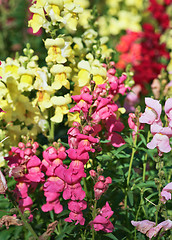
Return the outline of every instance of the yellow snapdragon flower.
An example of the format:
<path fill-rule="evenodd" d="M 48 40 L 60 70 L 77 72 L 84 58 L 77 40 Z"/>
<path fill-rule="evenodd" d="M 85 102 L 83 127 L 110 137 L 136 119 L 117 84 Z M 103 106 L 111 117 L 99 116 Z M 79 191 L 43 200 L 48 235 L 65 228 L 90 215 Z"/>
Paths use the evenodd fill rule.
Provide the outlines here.
<path fill-rule="evenodd" d="M 46 57 L 46 61 L 48 64 L 55 63 L 64 63 L 68 60 L 66 59 L 72 60 L 73 52 L 71 46 L 72 42 L 72 38 L 70 37 L 63 37 L 65 38 L 47 39 L 45 41 L 45 46 L 47 50 L 48 48 L 48 56 Z"/>
<path fill-rule="evenodd" d="M 36 79 L 33 86 L 34 88 L 34 89 L 38 90 L 36 99 L 33 102 L 35 107 L 37 104 L 40 108 L 43 113 L 44 111 L 52 106 L 52 103 L 50 102 L 51 94 L 53 94 L 54 90 L 48 84 L 48 79 L 47 74 L 48 76 L 47 70 L 46 68 L 38 69 L 36 73 Z"/>
<path fill-rule="evenodd" d="M 90 52 L 86 57 L 88 60 L 89 61 L 83 60 L 82 60 L 78 63 L 78 67 L 79 71 L 77 76 L 73 79 L 75 83 L 75 85 L 81 87 L 90 85 L 89 84 L 90 80 L 90 76 L 92 73 L 93 77 L 94 82 L 95 80 L 96 85 L 104 83 L 104 82 L 106 79 L 106 70 L 102 65 L 99 60 L 95 59 L 94 58 Z"/>
<path fill-rule="evenodd" d="M 51 85 L 52 88 L 56 90 L 58 90 L 62 88 L 62 86 L 63 86 L 68 89 L 70 89 L 70 84 L 68 80 L 66 79 L 70 77 L 70 74 L 72 70 L 70 67 L 67 67 L 60 64 L 55 64 L 57 65 L 53 65 L 53 66 L 50 70 L 51 73 L 55 76 L 54 81 Z"/>
<path fill-rule="evenodd" d="M 24 67 L 20 67 L 18 70 L 18 73 L 20 76 L 18 88 L 20 90 L 23 92 L 24 91 L 31 91 L 33 88 L 33 80 L 35 76 L 35 70 L 33 69 L 25 69 Z"/>
<path fill-rule="evenodd" d="M 31 20 L 29 20 L 28 25 L 30 27 L 33 29 L 33 33 L 37 33 L 40 29 L 42 27 L 43 27 L 46 22 L 46 20 L 43 8 L 41 7 L 38 8 L 36 4 L 35 5 L 30 7 L 30 10 L 33 14 L 33 16 Z"/>
<path fill-rule="evenodd" d="M 67 95 L 56 97 L 58 96 L 53 96 L 51 99 L 52 104 L 55 108 L 55 114 L 51 119 L 52 123 L 53 122 L 59 123 L 63 121 L 63 116 L 69 112 L 69 110 L 67 104 L 71 103 L 71 98 L 69 94 L 65 94 Z"/>

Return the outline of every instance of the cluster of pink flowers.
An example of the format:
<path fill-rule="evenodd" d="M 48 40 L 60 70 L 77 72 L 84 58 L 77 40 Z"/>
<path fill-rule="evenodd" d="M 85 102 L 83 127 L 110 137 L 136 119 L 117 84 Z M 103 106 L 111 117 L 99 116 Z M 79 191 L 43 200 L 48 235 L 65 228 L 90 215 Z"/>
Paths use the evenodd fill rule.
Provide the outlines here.
<path fill-rule="evenodd" d="M 32 220 L 33 216 L 31 213 L 31 207 L 33 203 L 32 199 L 28 196 L 28 191 L 34 191 L 35 187 L 36 189 L 38 183 L 43 183 L 44 181 L 44 175 L 41 171 L 40 166 L 41 168 L 41 160 L 35 155 L 36 151 L 39 146 L 37 142 L 33 143 L 29 142 L 25 145 L 24 143 L 20 142 L 17 147 L 12 147 L 9 157 L 6 157 L 6 160 L 8 160 L 8 165 L 10 169 L 9 176 L 14 178 L 17 182 L 14 192 L 20 208 L 22 212 L 28 211 L 30 214 L 29 219 Z"/>
<path fill-rule="evenodd" d="M 60 203 L 59 198 L 61 192 L 63 192 L 62 196 L 65 200 L 69 200 L 68 207 L 71 212 L 65 220 L 69 222 L 76 221 L 76 224 L 81 223 L 79 224 L 84 225 L 85 220 L 83 217 L 82 209 L 83 211 L 87 205 L 83 199 L 85 198 L 85 193 L 82 189 L 80 182 L 83 177 L 87 177 L 84 171 L 84 165 L 82 161 L 87 162 L 89 158 L 88 152 L 82 153 L 79 149 L 75 149 L 71 148 L 67 150 L 62 146 L 57 149 L 54 147 L 50 147 L 46 149 L 43 153 L 42 170 L 48 178 L 44 184 L 43 188 L 47 203 L 42 206 L 42 210 L 45 212 L 53 210 L 57 214 L 63 211 L 63 207 Z M 63 165 L 63 161 L 67 156 L 68 152 L 68 157 L 72 160 L 68 168 L 64 163 Z"/>
<path fill-rule="evenodd" d="M 142 221 L 131 221 L 132 225 L 136 227 L 137 230 L 144 234 L 146 234 L 147 237 L 149 237 L 149 239 L 152 239 L 152 237 L 156 237 L 160 230 L 163 229 L 165 231 L 170 230 L 168 229 L 172 229 L 172 221 L 168 220 L 164 221 L 160 223 L 156 226 L 155 227 L 156 223 L 148 220 L 144 220 Z"/>
<path fill-rule="evenodd" d="M 97 173 L 95 170 L 90 170 L 90 175 L 94 181 L 95 183 L 94 188 L 94 192 L 95 198 L 96 200 L 100 199 L 100 198 L 107 190 L 109 186 L 112 182 L 112 181 L 111 177 L 109 177 L 105 178 L 103 175 L 99 175 L 99 174 L 102 170 L 103 169 L 98 169 Z"/>
<path fill-rule="evenodd" d="M 162 110 L 162 107 L 158 100 L 155 100 L 151 98 L 145 98 L 146 108 L 144 113 L 143 113 L 139 119 L 140 123 L 146 123 L 151 125 L 151 133 L 153 134 L 153 138 L 152 141 L 147 144 L 147 147 L 151 149 L 157 148 L 159 156 L 161 156 L 163 152 L 166 153 L 171 151 L 171 147 L 170 145 L 169 138 L 172 137 L 172 98 L 170 98 L 166 100 L 164 109 L 167 116 L 168 122 L 168 126 L 163 128 L 162 123 L 160 118 Z"/>
<path fill-rule="evenodd" d="M 94 220 L 89 223 L 91 224 L 89 225 L 94 226 L 95 231 L 99 231 L 101 230 L 108 233 L 113 231 L 114 227 L 110 220 L 109 220 L 111 216 L 112 216 L 114 212 L 112 211 L 110 206 L 109 205 L 107 201 L 106 204 L 101 210 L 100 210 L 98 215 L 96 216 Z"/>
<path fill-rule="evenodd" d="M 80 95 L 71 96 L 76 103 L 76 105 L 70 109 L 70 112 L 78 112 L 82 115 L 83 119 L 87 124 L 82 131 L 86 131 L 88 136 L 85 138 L 90 147 L 96 143 L 91 136 L 99 136 L 99 133 L 105 130 L 105 136 L 108 141 L 109 139 L 109 144 L 111 144 L 115 147 L 118 147 L 126 143 L 121 136 L 121 135 L 116 132 L 121 132 L 124 128 L 123 124 L 118 117 L 116 113 L 118 109 L 118 105 L 112 99 L 119 94 L 123 94 L 127 92 L 128 87 L 125 87 L 124 82 L 127 77 L 124 73 L 121 77 L 114 76 L 116 72 L 113 61 L 111 67 L 107 72 L 107 76 L 108 78 L 106 83 L 96 86 L 91 92 L 88 87 L 83 87 Z M 79 124 L 74 123 L 74 128 L 69 130 L 69 142 L 74 141 L 75 138 L 74 135 L 77 136 L 77 139 L 84 139 L 84 137 L 80 132 L 80 128 L 81 128 Z M 94 87 L 95 84 L 92 80 L 91 83 Z M 107 67 L 106 65 L 103 66 Z"/>

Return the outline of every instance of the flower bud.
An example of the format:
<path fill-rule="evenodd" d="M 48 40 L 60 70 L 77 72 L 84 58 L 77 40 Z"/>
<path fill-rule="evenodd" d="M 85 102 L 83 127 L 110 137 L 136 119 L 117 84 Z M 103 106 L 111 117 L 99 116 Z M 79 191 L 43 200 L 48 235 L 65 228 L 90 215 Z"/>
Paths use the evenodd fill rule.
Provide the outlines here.
<path fill-rule="evenodd" d="M 18 145 L 19 148 L 24 149 L 25 149 L 25 144 L 21 142 L 19 142 Z"/>
<path fill-rule="evenodd" d="M 89 172 L 91 177 L 94 178 L 96 177 L 97 173 L 96 174 L 95 170 L 90 170 Z"/>

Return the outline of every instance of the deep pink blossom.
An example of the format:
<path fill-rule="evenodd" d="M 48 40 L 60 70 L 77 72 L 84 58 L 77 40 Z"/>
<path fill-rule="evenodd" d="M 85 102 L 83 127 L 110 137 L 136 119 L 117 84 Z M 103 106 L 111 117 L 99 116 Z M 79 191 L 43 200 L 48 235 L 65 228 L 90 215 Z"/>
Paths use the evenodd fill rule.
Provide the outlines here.
<path fill-rule="evenodd" d="M 108 176 L 105 180 L 104 176 L 99 176 L 98 179 L 99 180 L 95 183 L 94 188 L 94 192 L 96 200 L 100 199 L 101 195 L 106 192 L 109 186 L 109 184 L 113 183 L 112 182 L 112 179 L 109 177 Z"/>
<path fill-rule="evenodd" d="M 60 203 L 59 196 L 61 195 L 58 193 L 52 193 L 44 192 L 45 197 L 46 195 L 46 200 L 47 200 L 46 204 L 44 204 L 41 208 L 43 212 L 46 212 L 54 210 L 55 213 L 58 214 L 63 211 L 63 207 Z"/>
<path fill-rule="evenodd" d="M 112 232 L 114 228 L 113 224 L 111 223 L 109 219 L 110 219 L 110 218 L 113 214 L 113 212 L 110 207 L 107 201 L 106 204 L 100 211 L 100 214 L 97 215 L 94 220 L 89 223 L 91 224 L 89 225 L 94 226 L 95 231 L 99 231 L 101 230 L 107 233 Z"/>
<path fill-rule="evenodd" d="M 85 194 L 84 190 L 82 190 L 82 187 L 80 183 L 78 182 L 79 183 L 71 184 L 66 184 L 66 186 L 63 192 L 63 197 L 65 200 L 70 199 L 74 201 L 76 200 L 80 200 L 80 201 L 84 199 L 86 195 Z"/>
<path fill-rule="evenodd" d="M 83 200 L 81 201 L 69 201 L 68 206 L 69 210 L 71 211 L 68 218 L 65 219 L 66 222 L 69 222 L 76 221 L 75 225 L 77 225 L 79 223 L 80 225 L 84 225 L 85 221 L 84 217 L 83 219 L 83 215 L 82 211 L 87 208 L 87 203 Z"/>

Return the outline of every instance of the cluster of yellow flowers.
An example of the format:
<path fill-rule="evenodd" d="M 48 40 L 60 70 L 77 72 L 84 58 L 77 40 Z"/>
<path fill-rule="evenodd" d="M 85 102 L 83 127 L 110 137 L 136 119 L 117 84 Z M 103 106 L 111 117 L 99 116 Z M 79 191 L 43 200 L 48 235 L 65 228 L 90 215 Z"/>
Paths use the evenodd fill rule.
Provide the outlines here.
<path fill-rule="evenodd" d="M 34 139 L 41 132 L 50 135 L 53 131 L 55 123 L 61 123 L 64 119 L 64 115 L 68 116 L 67 124 L 71 126 L 74 121 L 80 121 L 78 113 L 73 114 L 69 113 L 69 109 L 72 105 L 71 95 L 78 95 L 83 86 L 89 86 L 91 78 L 95 81 L 96 85 L 104 83 L 107 79 L 107 70 L 103 66 L 104 59 L 109 59 L 113 51 L 107 47 L 108 37 L 106 36 L 100 37 L 97 25 L 97 15 L 95 18 L 90 9 L 86 9 L 89 5 L 89 0 L 34 0 L 30 10 L 33 14 L 32 18 L 28 24 L 32 28 L 34 33 L 38 32 L 40 28 L 44 28 L 48 35 L 50 36 L 43 40 L 47 54 L 45 60 L 46 66 L 40 67 L 38 63 L 38 57 L 30 47 L 29 43 L 23 51 L 25 56 L 19 56 L 14 59 L 8 58 L 0 65 L 0 75 L 3 79 L 0 83 L 0 94 L 1 108 L 6 112 L 1 112 L 0 116 L 3 121 L 1 125 L 0 137 L 0 141 L 7 137 L 9 138 L 2 143 L 6 145 L 4 148 L 8 150 L 8 147 L 14 146 L 19 142 L 22 135 L 27 136 Z M 77 29 L 77 24 L 80 28 L 76 35 L 73 35 Z M 0 154 L 0 162 L 2 162 Z"/>
<path fill-rule="evenodd" d="M 61 0 L 57 1 L 53 0 L 38 0 L 33 2 L 30 10 L 33 14 L 33 18 L 29 21 L 29 25 L 33 28 L 35 34 L 40 28 L 44 28 L 52 37 L 44 40 L 44 44 L 47 51 L 47 57 L 45 58 L 46 66 L 39 68 L 38 61 L 38 56 L 34 55 L 34 51 L 28 46 L 24 50 L 24 56 L 19 57 L 14 60 L 9 58 L 2 62 L 0 69 L 0 75 L 3 79 L 0 83 L 0 93 L 1 107 L 5 112 L 0 113 L 4 126 L 4 130 L 1 130 L 0 140 L 6 136 L 10 137 L 3 143 L 9 146 L 16 145 L 22 135 L 35 138 L 39 132 L 46 132 L 50 127 L 50 122 L 61 123 L 65 114 L 68 114 L 68 124 L 71 125 L 74 120 L 79 121 L 79 114 L 69 114 L 69 104 L 72 102 L 71 95 L 80 94 L 80 89 L 84 86 L 89 86 L 90 75 L 97 84 L 102 84 L 106 79 L 106 69 L 102 66 L 101 59 L 110 56 L 112 50 L 107 48 L 106 43 L 108 39 L 104 37 L 97 41 L 98 33 L 93 29 L 87 29 L 81 33 L 79 37 L 72 37 L 70 34 L 76 31 L 77 24 L 83 21 L 83 9 L 89 5 L 88 0 Z M 52 28 L 53 26 L 57 30 L 64 30 L 65 34 L 54 35 Z"/>
<path fill-rule="evenodd" d="M 145 7 L 147 1 L 143 0 L 106 0 L 105 3 L 107 6 L 107 14 L 104 15 L 99 18 L 98 23 L 100 27 L 100 36 L 116 35 L 120 33 L 123 30 L 140 31 L 141 29 L 141 22 L 142 18 L 141 11 L 146 8 Z"/>
<path fill-rule="evenodd" d="M 59 26 L 57 27 L 62 28 L 65 26 L 69 31 L 76 31 L 76 27 L 78 22 L 78 14 L 82 12 L 83 11 L 82 4 L 82 0 L 57 0 L 59 1 L 53 0 L 38 0 L 30 7 L 30 11 L 34 14 L 32 18 L 29 22 L 29 26 L 32 28 L 34 33 L 38 32 L 41 27 L 45 29 L 47 31 L 45 32 L 50 32 L 51 25 L 55 26 Z"/>
<path fill-rule="evenodd" d="M 31 102 L 29 97 L 31 94 L 32 89 L 34 89 L 33 80 L 39 70 L 37 63 L 38 57 L 33 55 L 30 59 L 26 56 L 20 56 L 19 58 L 14 60 L 10 58 L 7 58 L 6 61 L 1 62 L 0 71 L 0 75 L 2 79 L 0 83 L 0 96 L 1 108 L 6 112 L 1 112 L 0 114 L 4 124 L 4 131 L 7 131 L 7 134 L 1 132 L 1 138 L 4 137 L 4 134 L 10 137 L 3 143 L 10 145 L 16 144 L 16 143 L 20 138 L 21 135 L 28 135 L 31 137 L 37 135 L 41 130 L 45 130 L 41 123 L 45 121 L 44 117 L 40 115 L 39 107 L 38 109 L 32 100 Z M 32 56 L 33 51 L 34 50 L 30 50 Z"/>

